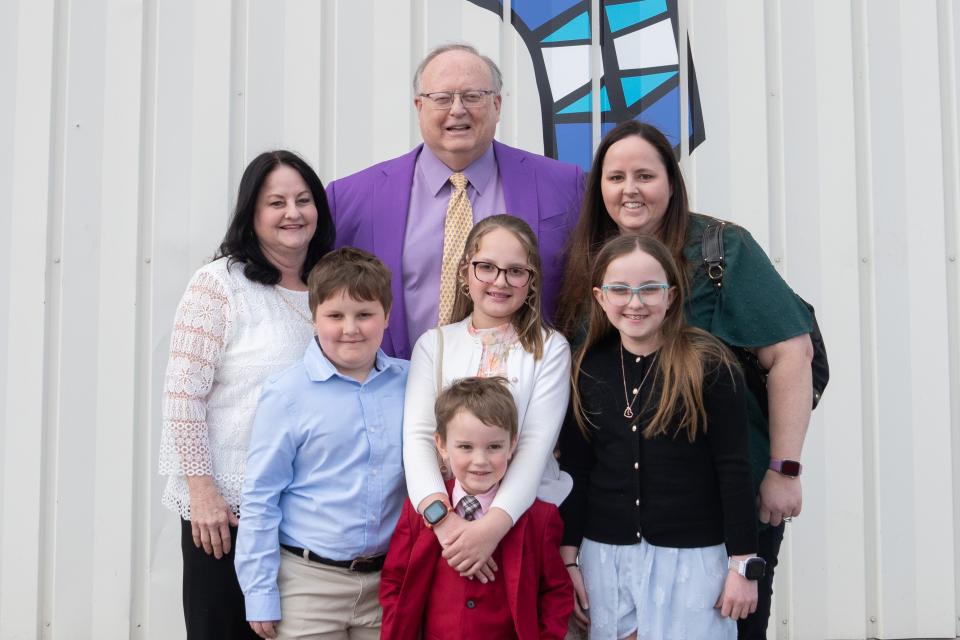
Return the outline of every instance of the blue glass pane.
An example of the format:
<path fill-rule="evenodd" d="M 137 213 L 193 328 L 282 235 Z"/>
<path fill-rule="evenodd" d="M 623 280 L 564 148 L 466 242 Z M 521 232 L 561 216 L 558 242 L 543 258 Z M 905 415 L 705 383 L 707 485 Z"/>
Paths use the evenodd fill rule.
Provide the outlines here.
<path fill-rule="evenodd" d="M 591 123 L 562 123 L 555 125 L 558 156 L 559 160 L 580 165 L 585 171 L 589 170 L 592 158 Z"/>
<path fill-rule="evenodd" d="M 637 102 L 663 83 L 677 75 L 677 72 L 663 72 L 661 73 L 648 74 L 639 76 L 625 77 L 621 79 L 626 104 L 629 106 Z"/>
<path fill-rule="evenodd" d="M 606 13 L 611 32 L 615 32 L 667 11 L 666 0 L 642 0 L 635 2 L 629 2 L 621 4 L 606 5 Z"/>
<path fill-rule="evenodd" d="M 512 9 L 524 22 L 528 29 L 533 30 L 559 14 L 577 4 L 582 0 L 513 0 Z"/>
<path fill-rule="evenodd" d="M 560 114 L 586 113 L 591 111 L 591 99 L 592 93 L 587 94 L 566 107 L 557 113 Z"/>
<path fill-rule="evenodd" d="M 561 114 L 586 113 L 591 111 L 591 104 L 592 92 L 591 92 L 580 98 L 557 113 Z M 601 87 L 600 100 L 601 111 L 607 112 L 611 109 L 606 87 Z"/>
<path fill-rule="evenodd" d="M 587 13 L 583 13 L 578 16 L 547 37 L 543 39 L 543 43 L 590 39 L 590 23 Z"/>
<path fill-rule="evenodd" d="M 680 96 L 679 87 L 675 88 L 641 113 L 636 119 L 657 127 L 675 147 L 680 144 L 679 101 Z"/>

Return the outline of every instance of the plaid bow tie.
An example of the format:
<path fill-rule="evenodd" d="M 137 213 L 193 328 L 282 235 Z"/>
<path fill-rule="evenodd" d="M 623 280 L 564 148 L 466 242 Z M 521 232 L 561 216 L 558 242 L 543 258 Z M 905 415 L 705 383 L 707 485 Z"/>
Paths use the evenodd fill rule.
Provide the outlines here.
<path fill-rule="evenodd" d="M 479 501 L 475 496 L 466 495 L 461 500 L 459 504 L 463 508 L 465 520 L 472 521 L 475 519 L 475 515 L 480 511 L 481 506 Z"/>

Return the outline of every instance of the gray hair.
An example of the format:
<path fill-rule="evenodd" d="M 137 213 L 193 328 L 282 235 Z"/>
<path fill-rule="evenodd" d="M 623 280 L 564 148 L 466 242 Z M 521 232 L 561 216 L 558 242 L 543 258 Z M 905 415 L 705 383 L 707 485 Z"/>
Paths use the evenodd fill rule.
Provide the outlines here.
<path fill-rule="evenodd" d="M 447 43 L 439 46 L 430 51 L 423 59 L 418 66 L 413 77 L 413 84 L 414 94 L 417 95 L 421 92 L 421 79 L 423 71 L 430 62 L 442 54 L 451 51 L 462 51 L 476 56 L 482 60 L 488 67 L 490 72 L 493 84 L 492 88 L 496 95 L 500 95 L 503 84 L 502 73 L 494 61 L 490 58 L 480 53 L 475 46 L 465 43 Z"/>

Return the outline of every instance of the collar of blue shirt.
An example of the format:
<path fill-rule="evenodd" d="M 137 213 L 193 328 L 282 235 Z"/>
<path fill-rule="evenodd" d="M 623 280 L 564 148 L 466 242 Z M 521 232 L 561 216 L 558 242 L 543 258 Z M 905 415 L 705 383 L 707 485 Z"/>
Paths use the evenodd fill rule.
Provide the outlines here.
<path fill-rule="evenodd" d="M 303 360 L 307 374 L 312 381 L 324 381 L 333 376 L 337 376 L 345 380 L 356 382 L 353 378 L 340 374 L 335 367 L 324 354 L 315 336 L 310 342 L 304 354 Z M 375 362 L 374 369 L 363 384 L 369 383 L 388 369 L 396 367 L 396 363 L 380 349 L 378 349 Z"/>

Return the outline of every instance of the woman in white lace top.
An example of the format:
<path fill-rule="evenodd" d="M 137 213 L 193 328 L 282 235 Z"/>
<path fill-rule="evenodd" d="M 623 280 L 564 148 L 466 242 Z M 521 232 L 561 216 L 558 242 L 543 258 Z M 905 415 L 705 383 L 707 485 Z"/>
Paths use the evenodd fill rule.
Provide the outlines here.
<path fill-rule="evenodd" d="M 232 548 L 234 544 L 249 433 L 263 381 L 299 359 L 313 333 L 305 282 L 310 269 L 333 246 L 334 232 L 322 182 L 306 162 L 287 150 L 262 153 L 249 164 L 241 179 L 235 212 L 214 260 L 195 272 L 176 311 L 164 388 L 160 473 L 169 476 L 162 502 L 182 518 L 183 602 L 188 638 L 257 638 L 246 622 L 242 596 L 234 573 Z"/>

